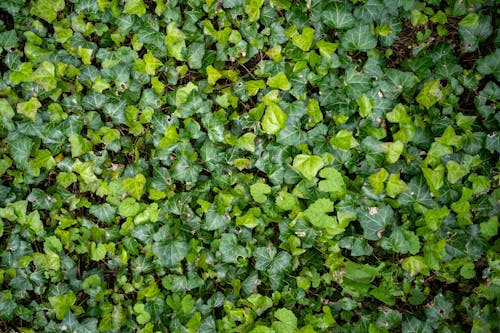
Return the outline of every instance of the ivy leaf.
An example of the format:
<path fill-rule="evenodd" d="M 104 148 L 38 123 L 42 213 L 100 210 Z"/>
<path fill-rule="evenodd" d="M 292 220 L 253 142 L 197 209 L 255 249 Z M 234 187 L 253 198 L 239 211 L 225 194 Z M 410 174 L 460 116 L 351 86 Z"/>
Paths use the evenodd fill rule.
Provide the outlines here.
<path fill-rule="evenodd" d="M 51 306 L 56 312 L 56 318 L 61 321 L 71 309 L 71 307 L 76 303 L 76 297 L 73 291 L 69 291 L 68 293 L 60 295 L 54 296 L 49 296 L 49 302 Z"/>
<path fill-rule="evenodd" d="M 393 209 L 389 206 L 384 206 L 380 207 L 371 207 L 368 209 L 362 209 L 358 214 L 358 219 L 363 229 L 363 236 L 368 240 L 376 240 L 380 239 L 387 226 L 391 223 L 394 215 Z"/>
<path fill-rule="evenodd" d="M 125 5 L 123 11 L 124 14 L 129 14 L 136 15 L 140 17 L 144 15 L 146 12 L 146 7 L 143 1 L 144 0 L 125 0 Z"/>
<path fill-rule="evenodd" d="M 122 186 L 123 190 L 137 200 L 140 200 L 142 196 L 144 193 L 144 188 L 146 184 L 146 179 L 144 175 L 143 174 L 139 174 L 132 178 L 127 178 L 122 181 Z"/>
<path fill-rule="evenodd" d="M 260 11 L 262 6 L 264 2 L 264 0 L 247 0 L 244 6 L 244 9 L 248 16 L 248 21 L 250 22 L 254 22 L 259 20 L 260 16 Z"/>
<path fill-rule="evenodd" d="M 26 169 L 33 145 L 33 141 L 28 137 L 22 136 L 13 140 L 9 140 L 8 145 L 8 150 L 9 154 L 15 163 L 18 168 L 22 170 Z"/>
<path fill-rule="evenodd" d="M 174 267 L 181 261 L 185 258 L 189 251 L 190 247 L 188 244 L 182 241 L 161 241 L 154 243 L 152 248 L 153 252 L 158 259 L 159 265 L 166 267 Z"/>
<path fill-rule="evenodd" d="M 313 28 L 309 27 L 305 27 L 302 31 L 302 33 L 293 36 L 292 39 L 293 44 L 303 51 L 306 52 L 310 49 L 313 43 L 315 30 Z"/>
<path fill-rule="evenodd" d="M 318 156 L 314 155 L 300 154 L 294 157 L 293 164 L 293 168 L 300 172 L 308 181 L 314 179 L 319 170 L 324 167 L 324 163 L 322 158 Z"/>
<path fill-rule="evenodd" d="M 291 332 L 295 332 L 297 329 L 297 322 L 298 322 L 297 318 L 293 312 L 285 308 L 281 308 L 274 313 L 274 317 L 280 321 L 272 323 L 272 328 L 278 333 Z"/>
<path fill-rule="evenodd" d="M 334 211 L 334 206 L 332 201 L 328 199 L 324 198 L 317 200 L 308 207 L 304 212 L 304 214 L 313 225 L 319 228 L 327 228 L 333 226 L 335 223 L 335 218 L 327 214 Z"/>
<path fill-rule="evenodd" d="M 369 51 L 373 49 L 377 46 L 377 40 L 372 34 L 368 26 L 366 25 L 358 25 L 353 28 L 348 30 L 341 38 L 341 42 L 343 47 L 348 51 Z"/>
<path fill-rule="evenodd" d="M 441 89 L 441 85 L 439 80 L 434 80 L 425 83 L 423 88 L 416 97 L 416 101 L 422 106 L 428 109 L 432 106 L 438 102 L 443 98 L 443 94 Z"/>
<path fill-rule="evenodd" d="M 262 119 L 262 127 L 264 132 L 271 135 L 276 134 L 280 132 L 280 130 L 284 128 L 286 123 L 287 117 L 286 113 L 280 108 L 278 104 L 270 103 L 266 108 L 264 115 Z"/>
<path fill-rule="evenodd" d="M 343 29 L 350 28 L 354 25 L 355 21 L 354 22 L 354 17 L 350 11 L 346 10 L 344 6 L 340 4 L 334 4 L 333 8 L 323 11 L 321 15 L 321 18 L 324 23 L 330 27 L 341 30 Z"/>
<path fill-rule="evenodd" d="M 255 183 L 250 186 L 250 192 L 254 200 L 259 203 L 264 203 L 268 200 L 267 199 L 266 195 L 271 193 L 271 187 L 268 185 L 264 183 Z"/>
<path fill-rule="evenodd" d="M 492 53 L 482 58 L 478 59 L 476 63 L 478 72 L 484 75 L 489 75 L 493 74 L 496 80 L 500 80 L 500 48 L 496 48 L 494 53 Z"/>
<path fill-rule="evenodd" d="M 318 185 L 320 191 L 334 193 L 338 197 L 343 196 L 346 192 L 346 185 L 342 176 L 340 172 L 333 168 L 325 168 L 320 171 L 319 176 L 326 179 L 319 182 Z"/>
<path fill-rule="evenodd" d="M 283 90 L 286 91 L 290 89 L 291 85 L 285 73 L 281 72 L 269 78 L 268 77 L 267 84 L 270 88 Z"/>
<path fill-rule="evenodd" d="M 40 66 L 32 73 L 31 78 L 32 80 L 40 85 L 47 91 L 55 89 L 57 85 L 57 81 L 55 75 L 55 69 L 54 65 L 50 62 L 45 61 L 40 64 Z"/>
<path fill-rule="evenodd" d="M 222 235 L 219 246 L 219 250 L 222 256 L 222 261 L 226 263 L 237 263 L 239 257 L 246 258 L 247 256 L 247 251 L 242 245 L 238 245 L 238 241 L 236 235 L 226 233 Z"/>

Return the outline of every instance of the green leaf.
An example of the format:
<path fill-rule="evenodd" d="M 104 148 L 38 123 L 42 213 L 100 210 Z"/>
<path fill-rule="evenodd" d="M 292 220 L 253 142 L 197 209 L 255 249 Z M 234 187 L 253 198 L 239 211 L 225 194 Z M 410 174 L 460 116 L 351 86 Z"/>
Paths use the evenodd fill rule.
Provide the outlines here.
<path fill-rule="evenodd" d="M 428 109 L 438 102 L 442 100 L 443 94 L 441 89 L 441 85 L 439 80 L 432 80 L 434 81 L 429 81 L 424 84 L 423 88 L 416 97 L 416 101 L 422 106 Z"/>
<path fill-rule="evenodd" d="M 320 181 L 318 184 L 320 191 L 333 193 L 338 197 L 343 196 L 347 191 L 345 182 L 340 172 L 333 168 L 325 168 L 320 171 L 319 175 L 321 178 L 325 178 L 325 180 Z"/>
<path fill-rule="evenodd" d="M 266 195 L 271 193 L 271 187 L 268 185 L 264 183 L 255 183 L 250 186 L 250 192 L 254 200 L 259 203 L 264 203 L 268 200 L 267 199 Z"/>
<path fill-rule="evenodd" d="M 349 28 L 353 26 L 355 22 L 354 17 L 351 12 L 346 9 L 342 4 L 335 3 L 332 9 L 326 10 L 322 12 L 321 17 L 323 22 L 330 27 L 337 29 L 344 29 Z"/>
<path fill-rule="evenodd" d="M 291 85 L 285 73 L 281 72 L 269 78 L 268 77 L 267 84 L 270 88 L 283 90 L 286 91 L 290 89 Z"/>
<path fill-rule="evenodd" d="M 274 103 L 270 103 L 266 108 L 264 115 L 261 122 L 263 131 L 268 134 L 275 135 L 281 131 L 284 128 L 286 123 L 287 117 L 286 113 L 280 108 L 278 104 Z"/>
<path fill-rule="evenodd" d="M 163 65 L 163 64 L 160 60 L 153 56 L 152 52 L 148 52 L 144 55 L 143 59 L 145 64 L 145 70 L 146 74 L 153 75 L 155 75 L 157 69 Z"/>
<path fill-rule="evenodd" d="M 487 221 L 480 223 L 480 232 L 482 236 L 488 240 L 497 235 L 498 234 L 499 224 L 498 217 L 496 216 L 494 217 L 490 217 Z"/>
<path fill-rule="evenodd" d="M 34 121 L 36 117 L 37 111 L 42 105 L 39 100 L 35 97 L 31 97 L 28 101 L 24 102 L 18 103 L 16 109 L 18 113 L 22 114 L 28 118 Z"/>
<path fill-rule="evenodd" d="M 363 92 L 363 95 L 357 100 L 357 104 L 359 108 L 359 113 L 362 117 L 366 117 L 370 115 L 372 112 L 374 105 L 374 99 L 370 98 L 368 98 Z"/>
<path fill-rule="evenodd" d="M 341 129 L 343 130 L 338 131 L 336 135 L 330 139 L 330 142 L 333 146 L 343 150 L 349 150 L 349 149 L 357 147 L 359 144 L 355 138 L 353 137 L 353 133 L 350 131 L 345 129 Z"/>
<path fill-rule="evenodd" d="M 368 240 L 377 240 L 381 238 L 386 228 L 392 221 L 394 213 L 392 208 L 389 206 L 384 206 L 380 207 L 371 207 L 367 209 L 362 209 L 358 214 L 358 219 L 363 229 L 363 236 Z"/>
<path fill-rule="evenodd" d="M 436 231 L 440 228 L 445 217 L 449 216 L 450 210 L 445 206 L 438 209 L 432 209 L 425 211 L 424 212 L 424 217 L 426 224 L 427 227 L 432 231 Z"/>
<path fill-rule="evenodd" d="M 297 198 L 291 194 L 285 191 L 280 191 L 276 197 L 276 205 L 281 209 L 286 211 L 287 210 L 292 210 L 297 204 Z"/>
<path fill-rule="evenodd" d="M 300 172 L 307 180 L 311 180 L 315 177 L 319 170 L 324 167 L 324 163 L 322 158 L 318 156 L 314 155 L 300 154 L 294 157 L 293 164 L 293 168 Z"/>
<path fill-rule="evenodd" d="M 122 183 L 122 187 L 124 191 L 137 200 L 140 200 L 142 196 L 144 193 L 144 188 L 146 184 L 146 179 L 144 175 L 143 174 L 139 174 L 132 178 L 127 178 L 123 179 Z"/>
<path fill-rule="evenodd" d="M 456 183 L 465 176 L 469 173 L 469 170 L 465 167 L 452 160 L 451 160 L 447 162 L 446 167 L 448 171 L 447 176 L 448 181 L 452 184 Z"/>
<path fill-rule="evenodd" d="M 425 167 L 421 167 L 421 169 L 431 192 L 437 197 L 439 197 L 439 193 L 438 191 L 444 184 L 444 176 L 445 168 L 442 164 L 441 164 L 434 169 L 432 169 Z"/>
<path fill-rule="evenodd" d="M 350 51 L 369 51 L 373 49 L 377 46 L 377 40 L 372 34 L 368 26 L 366 25 L 358 25 L 353 28 L 348 30 L 341 38 L 341 44 L 345 50 Z"/>
<path fill-rule="evenodd" d="M 13 140 L 8 140 L 8 150 L 9 154 L 16 165 L 19 169 L 24 170 L 26 169 L 33 145 L 33 141 L 28 137 L 22 136 Z"/>
<path fill-rule="evenodd" d="M 125 0 L 125 5 L 123 11 L 124 14 L 129 14 L 136 15 L 140 17 L 143 16 L 146 12 L 146 7 L 143 1 L 144 0 Z"/>
<path fill-rule="evenodd" d="M 226 263 L 237 263 L 239 257 L 245 258 L 247 257 L 247 253 L 246 249 L 242 245 L 238 245 L 238 241 L 236 235 L 226 233 L 222 235 L 219 246 L 219 250 L 222 256 L 222 261 Z"/>
<path fill-rule="evenodd" d="M 65 4 L 64 0 L 40 0 L 35 2 L 31 8 L 31 13 L 43 19 L 49 23 L 53 22 L 57 17 L 57 12 L 62 10 L 65 8 Z"/>
<path fill-rule="evenodd" d="M 103 244 L 97 244 L 94 242 L 91 243 L 90 252 L 90 259 L 94 261 L 99 261 L 104 259 L 106 255 L 107 251 L 107 247 Z"/>
<path fill-rule="evenodd" d="M 71 151 L 72 157 L 78 157 L 88 153 L 91 152 L 93 147 L 91 142 L 82 136 L 78 134 L 74 134 L 69 137 L 69 141 L 71 145 Z"/>
<path fill-rule="evenodd" d="M 477 63 L 477 68 L 478 72 L 484 75 L 492 75 L 497 79 L 495 80 L 500 80 L 500 48 L 496 48 L 494 53 L 488 55 L 477 60 L 476 65 Z"/>
<path fill-rule="evenodd" d="M 297 318 L 293 312 L 285 308 L 281 308 L 274 313 L 274 317 L 280 321 L 278 322 L 273 322 L 272 327 L 276 332 L 276 333 L 295 332 L 297 328 L 297 324 L 298 322 Z"/>
<path fill-rule="evenodd" d="M 308 207 L 304 212 L 304 214 L 311 223 L 315 226 L 319 228 L 327 228 L 333 226 L 335 223 L 335 218 L 327 214 L 334 212 L 334 206 L 332 201 L 328 199 L 324 198 L 317 200 Z"/>
<path fill-rule="evenodd" d="M 248 21 L 250 22 L 254 22 L 259 20 L 260 16 L 260 11 L 262 6 L 264 2 L 264 0 L 247 0 L 244 6 L 244 9 L 248 16 Z"/>
<path fill-rule="evenodd" d="M 126 198 L 121 202 L 120 203 L 118 209 L 119 214 L 124 217 L 133 217 L 137 215 L 140 211 L 140 204 L 136 202 L 137 201 L 133 198 Z"/>
<path fill-rule="evenodd" d="M 425 275 L 429 275 L 429 268 L 425 260 L 422 256 L 412 256 L 405 258 L 402 263 L 402 268 L 410 273 L 411 277 L 421 273 Z"/>
<path fill-rule="evenodd" d="M 315 30 L 310 27 L 306 27 L 302 30 L 302 34 L 297 34 L 292 37 L 292 40 L 293 44 L 303 51 L 306 52 L 310 49 L 313 43 Z"/>
<path fill-rule="evenodd" d="M 388 179 L 386 189 L 387 193 L 390 197 L 394 198 L 398 195 L 404 192 L 408 189 L 408 185 L 402 180 L 400 178 L 400 174 L 391 174 Z"/>
<path fill-rule="evenodd" d="M 57 85 L 57 81 L 55 75 L 55 69 L 54 65 L 50 62 L 45 61 L 40 64 L 40 66 L 32 73 L 31 78 L 32 80 L 37 83 L 45 89 L 43 90 L 49 91 L 55 89 Z"/>
<path fill-rule="evenodd" d="M 73 291 L 69 291 L 68 293 L 60 295 L 54 296 L 49 296 L 49 302 L 51 306 L 56 312 L 56 318 L 61 321 L 71 309 L 71 307 L 76 303 L 76 297 Z"/>
<path fill-rule="evenodd" d="M 152 248 L 153 252 L 156 256 L 160 265 L 166 267 L 174 267 L 181 261 L 185 258 L 188 253 L 190 248 L 189 244 L 182 241 L 161 241 L 154 243 Z"/>

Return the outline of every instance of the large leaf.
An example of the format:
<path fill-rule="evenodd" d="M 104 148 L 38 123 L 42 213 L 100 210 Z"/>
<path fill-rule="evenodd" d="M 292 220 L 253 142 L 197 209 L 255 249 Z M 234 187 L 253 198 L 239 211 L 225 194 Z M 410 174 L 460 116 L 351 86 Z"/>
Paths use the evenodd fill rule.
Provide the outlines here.
<path fill-rule="evenodd" d="M 342 45 L 346 50 L 351 51 L 368 51 L 374 49 L 377 45 L 377 40 L 372 34 L 368 26 L 364 25 L 358 25 L 353 28 L 348 30 L 341 38 Z"/>
<path fill-rule="evenodd" d="M 389 226 L 392 221 L 394 214 L 393 209 L 389 206 L 384 206 L 380 207 L 370 207 L 365 209 L 361 209 L 358 214 L 358 219 L 363 229 L 363 235 L 366 239 L 371 240 L 377 240 L 381 238 L 387 226 Z"/>
<path fill-rule="evenodd" d="M 177 265 L 181 261 L 184 259 L 189 251 L 190 246 L 186 242 L 180 241 L 162 241 L 154 243 L 152 248 L 153 252 L 156 256 L 160 265 L 167 267 L 173 267 Z"/>

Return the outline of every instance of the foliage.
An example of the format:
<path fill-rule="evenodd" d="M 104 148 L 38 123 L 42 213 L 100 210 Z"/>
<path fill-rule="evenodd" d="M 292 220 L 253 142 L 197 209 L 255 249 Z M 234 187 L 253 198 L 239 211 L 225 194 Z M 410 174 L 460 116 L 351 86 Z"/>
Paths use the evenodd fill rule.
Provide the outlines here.
<path fill-rule="evenodd" d="M 288 0 L 6 0 L 0 1 L 0 208 L 0 331 L 5 332 L 404 332 L 492 332 L 500 326 L 498 310 L 500 289 L 499 224 L 499 42 L 498 8 L 495 1 L 387 0 L 292 1 Z"/>

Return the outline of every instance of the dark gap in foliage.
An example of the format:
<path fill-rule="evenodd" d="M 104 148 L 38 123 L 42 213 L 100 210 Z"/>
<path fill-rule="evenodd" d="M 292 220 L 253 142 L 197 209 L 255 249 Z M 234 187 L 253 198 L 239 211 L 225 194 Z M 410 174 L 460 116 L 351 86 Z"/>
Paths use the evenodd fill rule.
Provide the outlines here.
<path fill-rule="evenodd" d="M 14 20 L 12 16 L 8 13 L 2 9 L 0 9 L 0 20 L 2 20 L 7 30 L 15 29 L 14 28 Z"/>

